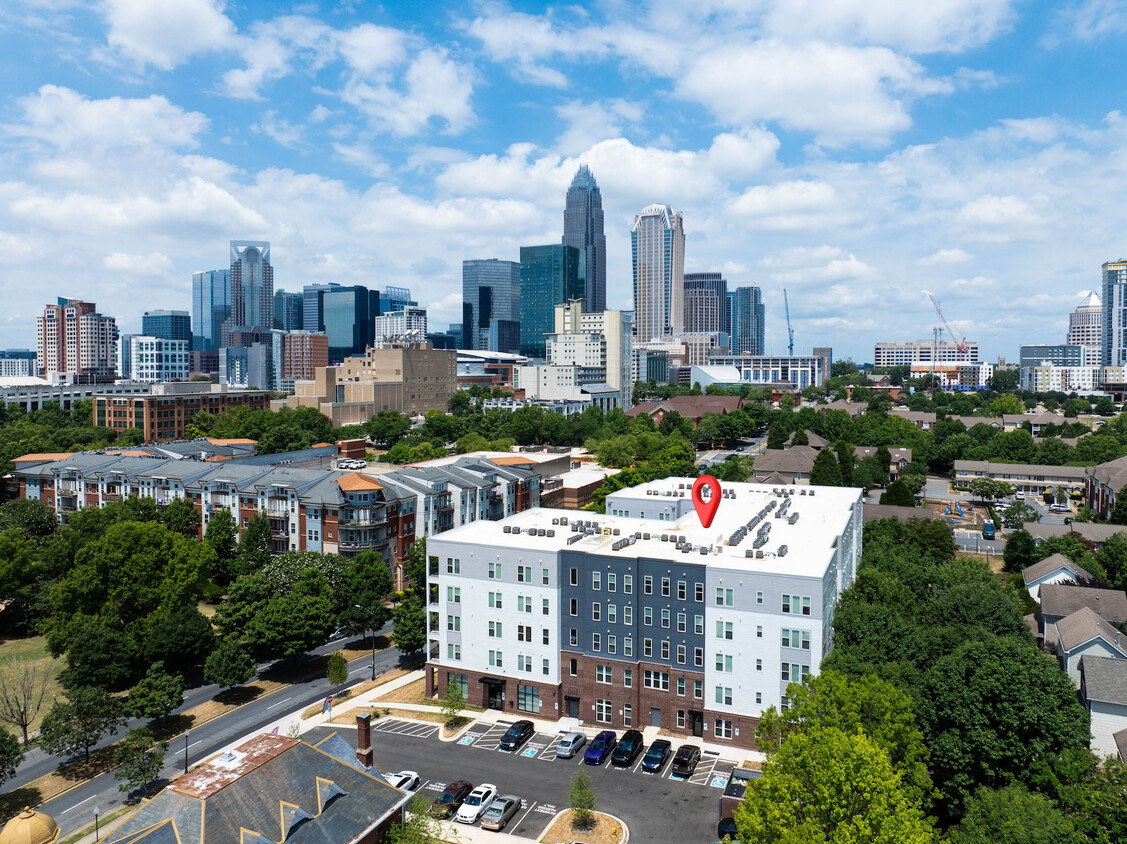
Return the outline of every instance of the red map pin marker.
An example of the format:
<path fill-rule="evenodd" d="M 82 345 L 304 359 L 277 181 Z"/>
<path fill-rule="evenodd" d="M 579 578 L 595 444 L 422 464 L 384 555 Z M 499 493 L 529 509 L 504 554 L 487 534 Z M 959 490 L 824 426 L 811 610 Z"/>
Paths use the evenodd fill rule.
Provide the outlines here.
<path fill-rule="evenodd" d="M 695 480 L 692 489 L 692 500 L 699 518 L 704 528 L 709 528 L 715 517 L 721 498 L 721 489 L 719 481 L 714 477 L 707 475 L 702 475 Z M 706 486 L 710 489 L 711 496 L 707 501 L 703 497 L 702 490 Z"/>

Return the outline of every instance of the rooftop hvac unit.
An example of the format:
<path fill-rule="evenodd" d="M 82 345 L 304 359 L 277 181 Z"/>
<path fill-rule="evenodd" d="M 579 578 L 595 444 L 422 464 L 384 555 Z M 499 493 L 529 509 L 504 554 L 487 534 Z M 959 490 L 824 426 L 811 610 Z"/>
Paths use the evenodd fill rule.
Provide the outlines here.
<path fill-rule="evenodd" d="M 622 531 L 618 528 L 614 528 L 613 531 L 613 535 L 615 536 L 619 536 L 621 532 Z"/>
<path fill-rule="evenodd" d="M 758 549 L 755 553 L 757 559 L 762 559 L 765 555 L 763 551 Z"/>
<path fill-rule="evenodd" d="M 686 554 L 692 552 L 692 547 L 690 544 L 686 544 L 681 547 L 681 552 Z"/>
<path fill-rule="evenodd" d="M 559 522 L 562 525 L 568 525 L 569 522 L 568 517 L 560 517 Z"/>
<path fill-rule="evenodd" d="M 709 549 L 705 547 L 700 545 L 699 550 L 700 555 L 707 555 Z"/>
<path fill-rule="evenodd" d="M 567 543 L 569 545 L 571 545 L 578 541 L 579 541 L 583 538 L 583 534 L 577 534 L 568 538 Z"/>
<path fill-rule="evenodd" d="M 755 555 L 755 551 L 751 549 L 746 549 L 745 552 L 745 557 L 749 558 L 753 558 Z"/>
<path fill-rule="evenodd" d="M 799 513 L 797 511 L 788 518 L 788 522 L 792 525 L 796 523 L 799 517 Z"/>
<path fill-rule="evenodd" d="M 645 532 L 642 534 L 642 538 L 647 541 L 651 539 L 651 535 L 649 532 Z"/>
<path fill-rule="evenodd" d="M 781 545 L 779 548 L 777 553 L 779 557 L 785 557 L 788 552 L 788 545 Z"/>
<path fill-rule="evenodd" d="M 558 525 L 559 523 L 559 519 L 557 518 L 553 518 L 551 523 L 554 525 Z"/>
<path fill-rule="evenodd" d="M 661 537 L 660 541 L 665 542 L 669 541 L 669 536 L 666 534 L 662 534 Z"/>
<path fill-rule="evenodd" d="M 810 490 L 809 488 L 809 494 L 812 498 L 815 494 L 815 491 L 812 487 Z"/>
<path fill-rule="evenodd" d="M 800 496 L 805 496 L 807 493 L 805 488 L 804 488 L 800 490 Z"/>
<path fill-rule="evenodd" d="M 520 527 L 514 526 L 512 529 L 512 533 L 515 534 L 519 534 L 522 532 L 521 531 Z"/>
<path fill-rule="evenodd" d="M 555 531 L 551 529 L 547 530 L 547 536 L 550 537 L 554 537 L 555 535 Z"/>
<path fill-rule="evenodd" d="M 508 525 L 503 526 L 503 533 L 504 533 L 508 534 L 512 532 L 512 527 Z"/>

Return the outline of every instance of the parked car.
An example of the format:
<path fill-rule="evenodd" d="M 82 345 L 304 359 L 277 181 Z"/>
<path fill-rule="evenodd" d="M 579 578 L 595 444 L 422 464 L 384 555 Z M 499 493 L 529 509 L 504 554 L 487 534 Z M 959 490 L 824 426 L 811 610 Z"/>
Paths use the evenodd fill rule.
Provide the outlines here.
<path fill-rule="evenodd" d="M 515 795 L 503 795 L 495 798 L 490 806 L 483 814 L 481 818 L 481 828 L 499 831 L 503 829 L 507 824 L 517 813 L 521 806 L 521 798 Z"/>
<path fill-rule="evenodd" d="M 456 812 L 454 820 L 461 823 L 470 824 L 477 822 L 485 811 L 489 808 L 497 794 L 497 786 L 487 783 L 478 786 L 467 796 L 464 802 Z"/>
<path fill-rule="evenodd" d="M 403 771 L 396 773 L 388 773 L 383 776 L 393 787 L 406 791 L 415 791 L 418 787 L 421 781 L 419 775 L 413 771 Z"/>
<path fill-rule="evenodd" d="M 728 817 L 720 819 L 717 829 L 717 836 L 719 841 L 724 841 L 726 837 L 735 843 L 737 833 L 736 824 L 733 817 Z"/>
<path fill-rule="evenodd" d="M 515 752 L 535 734 L 535 728 L 531 721 L 522 720 L 514 723 L 500 739 L 499 748 L 504 751 Z"/>
<path fill-rule="evenodd" d="M 585 752 L 584 759 L 585 764 L 600 766 L 613 751 L 617 743 L 616 732 L 607 730 L 599 733 L 592 741 Z"/>
<path fill-rule="evenodd" d="M 1049 506 L 1050 512 L 1061 513 L 1067 513 L 1071 511 L 1069 505 L 1061 503 L 1055 503 Z"/>
<path fill-rule="evenodd" d="M 699 746 L 693 745 L 683 745 L 678 750 L 672 762 L 671 768 L 672 774 L 682 777 L 689 777 L 694 773 L 701 756 L 701 750 Z"/>
<path fill-rule="evenodd" d="M 1016 500 L 1024 500 L 1025 498 L 1025 493 L 1021 491 L 1017 491 L 1014 496 Z"/>
<path fill-rule="evenodd" d="M 994 524 L 988 521 L 983 524 L 982 535 L 984 539 L 993 540 L 996 536 L 996 530 Z"/>
<path fill-rule="evenodd" d="M 576 732 L 570 732 L 563 735 L 557 744 L 556 753 L 557 758 L 573 758 L 580 749 L 585 745 L 587 740 L 584 734 Z"/>
<path fill-rule="evenodd" d="M 644 748 L 644 739 L 642 733 L 637 730 L 627 730 L 611 755 L 611 764 L 622 767 L 631 766 Z"/>
<path fill-rule="evenodd" d="M 643 771 L 651 773 L 659 773 L 663 768 L 671 753 L 671 743 L 667 740 L 655 740 L 650 746 L 643 759 L 641 767 Z"/>
<path fill-rule="evenodd" d="M 447 819 L 458 810 L 473 789 L 473 785 L 466 781 L 456 781 L 448 784 L 441 795 L 432 802 L 430 809 L 431 816 L 441 819 Z"/>

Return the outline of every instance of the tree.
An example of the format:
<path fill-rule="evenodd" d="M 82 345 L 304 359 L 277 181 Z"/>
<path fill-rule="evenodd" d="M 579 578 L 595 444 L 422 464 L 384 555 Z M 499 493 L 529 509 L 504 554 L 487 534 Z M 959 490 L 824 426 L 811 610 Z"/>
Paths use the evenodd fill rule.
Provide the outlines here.
<path fill-rule="evenodd" d="M 308 569 L 290 590 L 282 594 L 274 594 L 249 621 L 244 632 L 252 653 L 262 659 L 293 658 L 326 642 L 329 635 L 336 625 L 332 591 L 324 575 L 315 569 Z"/>
<path fill-rule="evenodd" d="M 1109 516 L 1110 524 L 1127 525 L 1127 485 L 1125 485 L 1119 490 Z"/>
<path fill-rule="evenodd" d="M 152 719 L 162 718 L 183 704 L 184 680 L 178 675 L 170 675 L 165 670 L 163 662 L 158 661 L 151 665 L 145 675 L 130 691 L 125 706 L 127 712 L 135 718 Z"/>
<path fill-rule="evenodd" d="M 215 510 L 210 516 L 204 536 L 205 540 L 214 550 L 216 557 L 215 575 L 217 580 L 224 584 L 229 583 L 235 574 L 232 565 L 237 553 L 238 541 L 238 526 L 229 509 L 224 507 Z"/>
<path fill-rule="evenodd" d="M 843 486 L 853 486 L 853 472 L 855 460 L 855 456 L 853 446 L 849 445 L 846 441 L 840 440 L 833 446 L 837 456 L 841 474 Z M 844 411 L 832 411 L 829 413 L 843 413 L 849 415 Z M 826 424 L 828 428 L 830 414 L 827 414 Z"/>
<path fill-rule="evenodd" d="M 1007 537 L 1003 553 L 1004 570 L 1008 572 L 1019 572 L 1034 562 L 1035 548 L 1033 537 L 1026 530 L 1016 530 Z"/>
<path fill-rule="evenodd" d="M 952 844 L 1084 844 L 1085 838 L 1077 832 L 1070 818 L 1053 806 L 1052 801 L 1044 795 L 1030 792 L 1022 785 L 1012 785 L 998 790 L 981 789 L 968 801 L 966 813 L 958 826 L 950 831 L 948 841 Z"/>
<path fill-rule="evenodd" d="M 445 844 L 447 837 L 441 826 L 441 822 L 429 813 L 429 804 L 421 798 L 417 798 L 404 814 L 401 822 L 392 824 L 388 829 L 386 840 L 388 844 Z"/>
<path fill-rule="evenodd" d="M 268 517 L 264 511 L 259 511 L 248 522 L 241 539 L 238 550 L 238 566 L 240 573 L 248 573 L 260 570 L 271 560 L 271 531 Z"/>
<path fill-rule="evenodd" d="M 1038 522 L 1042 519 L 1040 512 L 1024 501 L 1016 500 L 1007 508 L 1002 516 L 1003 525 L 1008 529 L 1013 530 L 1021 529 L 1026 522 Z"/>
<path fill-rule="evenodd" d="M 408 550 L 407 562 L 404 567 L 404 579 L 414 586 L 416 590 L 420 591 L 425 587 L 427 567 L 426 538 L 421 537 L 414 540 Z"/>
<path fill-rule="evenodd" d="M 748 787 L 743 804 L 736 809 L 735 820 L 740 840 L 765 844 L 811 842 L 842 844 L 931 844 L 936 834 L 886 753 L 875 741 L 861 733 L 849 733 L 833 727 L 817 727 L 790 735 L 764 766 L 762 778 Z"/>
<path fill-rule="evenodd" d="M 166 742 L 156 743 L 149 728 L 139 727 L 130 730 L 122 740 L 114 747 L 114 763 L 117 767 L 113 778 L 123 781 L 118 790 L 127 793 L 138 790 L 144 793 L 159 776 L 167 746 Z"/>
<path fill-rule="evenodd" d="M 160 613 L 148 620 L 143 638 L 143 657 L 149 662 L 163 661 L 171 673 L 184 674 L 205 661 L 215 646 L 215 636 L 210 621 L 193 606 L 185 606 L 168 614 Z"/>
<path fill-rule="evenodd" d="M 60 679 L 67 688 L 97 686 L 113 692 L 128 688 L 137 677 L 141 659 L 135 641 L 127 634 L 95 620 L 78 629 L 66 654 L 67 667 L 61 672 Z"/>
<path fill-rule="evenodd" d="M 768 434 L 766 444 L 766 449 L 782 449 L 785 445 L 787 437 L 787 431 L 786 426 L 780 419 L 771 424 L 768 430 Z"/>
<path fill-rule="evenodd" d="M 49 678 L 48 672 L 43 664 L 16 658 L 0 674 L 0 720 L 21 730 L 24 746 L 28 743 L 28 728 L 38 715 L 43 703 Z"/>
<path fill-rule="evenodd" d="M 6 730 L 0 729 L 0 785 L 15 775 L 24 758 L 24 751 L 21 747 L 18 739 Z"/>
<path fill-rule="evenodd" d="M 31 499 L 17 498 L 0 505 L 0 532 L 13 528 L 22 531 L 29 539 L 40 540 L 55 533 L 58 528 L 58 519 L 53 509 L 39 501 Z"/>
<path fill-rule="evenodd" d="M 809 445 L 809 437 L 806 429 L 803 428 L 798 430 L 792 435 L 790 443 L 792 446 Z"/>
<path fill-rule="evenodd" d="M 411 428 L 411 421 L 395 410 L 384 410 L 374 415 L 366 425 L 367 432 L 374 442 L 390 447 L 395 445 Z"/>
<path fill-rule="evenodd" d="M 910 491 L 906 483 L 902 479 L 898 479 L 890 484 L 880 497 L 880 504 L 886 504 L 895 506 L 916 507 L 915 497 Z"/>
<path fill-rule="evenodd" d="M 163 510 L 160 515 L 160 522 L 171 530 L 193 540 L 198 539 L 201 519 L 199 514 L 189 499 L 177 497 L 173 499 Z"/>
<path fill-rule="evenodd" d="M 589 829 L 594 825 L 593 813 L 596 806 L 596 798 L 591 784 L 590 777 L 581 771 L 577 771 L 573 777 L 569 790 L 569 807 L 572 812 L 572 824 L 574 828 Z"/>
<path fill-rule="evenodd" d="M 810 475 L 810 484 L 814 486 L 842 486 L 842 472 L 836 455 L 829 447 L 820 450 L 814 460 Z"/>
<path fill-rule="evenodd" d="M 466 699 L 462 689 L 461 683 L 456 681 L 448 681 L 444 697 L 442 703 L 442 711 L 447 723 L 451 723 L 456 719 L 466 703 Z"/>
<path fill-rule="evenodd" d="M 426 645 L 426 624 L 427 620 L 421 599 L 415 594 L 404 599 L 393 611 L 394 629 L 392 635 L 392 639 L 396 647 L 406 654 L 410 654 L 420 650 Z"/>
<path fill-rule="evenodd" d="M 101 688 L 83 687 L 68 691 L 68 701 L 57 700 L 40 725 L 40 744 L 46 752 L 52 755 L 70 757 L 82 752 L 85 758 L 89 759 L 89 752 L 107 731 L 113 734 L 126 723 L 121 702 Z"/>
<path fill-rule="evenodd" d="M 989 478 L 973 478 L 968 485 L 969 492 L 981 501 L 991 501 L 1013 495 L 1015 491 L 1011 484 Z"/>
<path fill-rule="evenodd" d="M 352 559 L 344 578 L 344 591 L 348 601 L 338 620 L 352 635 L 370 629 L 379 630 L 387 620 L 388 614 L 383 602 L 394 586 L 390 570 L 378 552 L 364 551 Z"/>
<path fill-rule="evenodd" d="M 331 686 L 340 686 L 347 682 L 349 677 L 348 665 L 343 655 L 338 651 L 330 655 L 327 664 L 326 678 Z"/>
<path fill-rule="evenodd" d="M 240 644 L 235 636 L 228 636 L 222 640 L 205 662 L 204 675 L 206 681 L 224 688 L 240 685 L 253 677 L 256 672 L 256 663 Z"/>

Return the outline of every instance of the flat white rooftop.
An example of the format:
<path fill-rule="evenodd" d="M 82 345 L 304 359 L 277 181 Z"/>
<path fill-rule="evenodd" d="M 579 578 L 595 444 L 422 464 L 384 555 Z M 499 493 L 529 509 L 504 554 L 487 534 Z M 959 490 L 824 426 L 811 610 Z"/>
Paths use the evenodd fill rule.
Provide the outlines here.
<path fill-rule="evenodd" d="M 670 478 L 618 492 L 628 494 L 632 504 L 671 502 L 676 497 L 688 501 L 689 512 L 672 521 L 633 517 L 609 516 L 571 510 L 535 508 L 498 521 L 478 521 L 431 538 L 434 542 L 552 552 L 565 549 L 600 555 L 700 563 L 719 568 L 821 578 L 830 562 L 837 538 L 845 531 L 861 506 L 860 489 L 739 483 L 721 483 L 724 495 L 711 526 L 705 530 L 690 502 L 692 479 Z M 764 525 L 770 526 L 758 548 L 756 542 Z M 634 508 L 619 498 L 618 506 L 629 511 Z"/>

